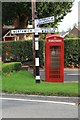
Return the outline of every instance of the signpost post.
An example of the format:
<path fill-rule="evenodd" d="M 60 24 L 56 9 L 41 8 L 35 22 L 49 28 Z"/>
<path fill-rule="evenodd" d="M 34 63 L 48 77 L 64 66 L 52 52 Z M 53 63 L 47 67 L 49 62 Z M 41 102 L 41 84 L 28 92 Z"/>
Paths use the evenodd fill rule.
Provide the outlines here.
<path fill-rule="evenodd" d="M 36 77 L 35 75 L 36 83 L 40 83 L 40 78 L 39 65 L 39 42 L 38 37 L 39 39 L 39 33 L 54 33 L 55 31 L 55 29 L 53 28 L 39 28 L 38 25 L 43 24 L 54 22 L 54 16 L 49 17 L 40 19 L 37 19 L 37 16 L 34 21 L 35 25 L 34 23 L 34 29 L 21 29 L 11 30 L 11 34 L 21 34 L 25 33 L 23 34 L 30 33 L 34 33 L 34 38 L 35 38 L 34 42 L 35 50 L 35 71 Z"/>
<path fill-rule="evenodd" d="M 34 32 L 35 44 L 35 71 L 36 77 L 35 75 L 36 83 L 40 83 L 40 77 L 39 64 L 39 31 L 35 29 L 38 29 L 38 24 L 36 12 L 35 10 L 35 18 L 34 22 L 35 26 Z"/>

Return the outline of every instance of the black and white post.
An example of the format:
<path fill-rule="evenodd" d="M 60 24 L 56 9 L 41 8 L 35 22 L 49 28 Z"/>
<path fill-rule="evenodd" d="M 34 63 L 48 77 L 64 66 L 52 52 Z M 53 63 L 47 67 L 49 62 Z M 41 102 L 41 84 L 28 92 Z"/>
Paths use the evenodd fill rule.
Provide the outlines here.
<path fill-rule="evenodd" d="M 43 28 L 37 27 L 41 24 L 45 24 L 51 22 L 55 21 L 54 20 L 54 16 L 49 17 L 40 19 L 37 19 L 36 12 L 35 13 L 34 24 L 34 28 L 32 29 L 21 29 L 11 30 L 11 34 L 15 34 L 13 35 L 18 34 L 23 34 L 30 33 L 34 33 L 34 46 L 35 60 L 34 59 L 35 63 L 35 77 L 36 83 L 40 83 L 40 78 L 39 63 L 39 33 L 54 33 L 54 30 L 56 29 L 52 28 Z"/>
<path fill-rule="evenodd" d="M 34 35 L 35 39 L 35 78 L 36 76 L 35 80 L 36 78 L 36 83 L 40 83 L 40 78 L 39 65 L 39 35 L 38 31 L 35 31 Z M 35 14 L 35 20 L 34 21 L 35 25 L 35 29 L 38 28 L 38 20 L 36 15 L 36 11 Z"/>

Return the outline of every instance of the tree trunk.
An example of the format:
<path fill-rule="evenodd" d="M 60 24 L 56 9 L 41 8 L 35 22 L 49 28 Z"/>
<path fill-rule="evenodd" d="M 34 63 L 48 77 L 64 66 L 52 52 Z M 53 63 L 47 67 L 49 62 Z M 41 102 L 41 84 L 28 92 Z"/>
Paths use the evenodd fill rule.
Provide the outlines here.
<path fill-rule="evenodd" d="M 20 34 L 16 36 L 16 40 L 27 40 L 26 35 L 27 34 Z"/>
<path fill-rule="evenodd" d="M 15 26 L 15 29 L 23 29 L 27 28 L 28 24 L 28 17 L 26 15 L 22 14 L 21 15 L 19 14 L 15 19 L 13 23 L 13 26 Z M 26 40 L 26 34 L 21 34 L 17 35 L 16 39 L 19 40 Z"/>

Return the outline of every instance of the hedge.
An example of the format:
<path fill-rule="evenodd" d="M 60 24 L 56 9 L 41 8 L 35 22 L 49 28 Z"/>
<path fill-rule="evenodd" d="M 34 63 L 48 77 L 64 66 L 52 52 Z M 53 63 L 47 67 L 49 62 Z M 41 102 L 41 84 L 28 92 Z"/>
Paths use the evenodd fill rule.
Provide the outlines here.
<path fill-rule="evenodd" d="M 6 57 L 7 59 L 14 58 L 15 61 L 23 61 L 28 60 L 26 59 L 32 60 L 32 42 L 30 41 L 15 41 L 17 42 L 14 41 L 10 42 L 3 42 L 2 47 L 2 55 L 3 61 L 6 61 Z"/>
<path fill-rule="evenodd" d="M 9 62 L 11 63 L 6 63 L 2 64 L 2 73 L 10 73 L 14 71 L 18 71 L 21 70 L 21 63 L 19 62 Z"/>
<path fill-rule="evenodd" d="M 72 65 L 80 64 L 79 62 L 80 60 L 80 39 L 73 39 L 75 38 L 71 39 L 73 38 L 69 39 L 71 38 L 67 39 L 63 42 L 65 42 L 64 51 L 65 55 L 64 56 L 65 60 L 64 58 L 65 62 L 65 66 L 67 66 L 69 64 L 74 64 Z"/>
<path fill-rule="evenodd" d="M 21 62 L 28 61 L 32 61 L 33 63 L 33 53 L 32 40 L 28 40 L 26 41 L 19 41 L 5 42 L 2 43 L 2 58 L 3 62 L 9 61 L 11 58 L 11 61 L 13 57 L 13 61 Z M 44 62 L 43 52 L 44 44 L 44 43 L 41 39 L 39 42 L 39 50 L 40 64 L 41 66 Z M 7 57 L 7 61 L 6 59 Z"/>
<path fill-rule="evenodd" d="M 30 40 L 26 41 L 20 41 L 4 42 L 2 44 L 2 59 L 5 63 L 6 59 L 6 57 L 9 61 L 10 59 L 12 60 L 11 58 L 13 58 L 15 62 L 16 61 L 20 62 L 27 61 L 32 61 L 33 63 L 33 56 L 32 41 Z M 65 66 L 67 66 L 69 64 L 79 64 L 80 58 L 80 46 L 79 48 L 80 44 L 80 40 L 79 38 L 75 39 L 73 38 L 69 38 L 65 40 L 64 43 L 64 49 L 65 53 L 64 58 Z M 41 40 L 39 42 L 39 53 L 40 61 L 40 65 L 43 65 L 44 63 L 44 42 L 45 41 Z"/>

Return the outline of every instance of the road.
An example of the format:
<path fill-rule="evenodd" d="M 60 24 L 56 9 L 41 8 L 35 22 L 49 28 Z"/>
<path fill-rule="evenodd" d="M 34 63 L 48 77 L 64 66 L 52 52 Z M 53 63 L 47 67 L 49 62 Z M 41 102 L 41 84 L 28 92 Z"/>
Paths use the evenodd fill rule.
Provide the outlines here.
<path fill-rule="evenodd" d="M 71 70 L 73 69 L 68 70 L 70 69 L 65 69 L 64 72 L 64 80 L 65 82 L 72 81 L 78 81 L 78 80 L 80 77 L 80 70 L 75 69 Z M 40 70 L 40 75 L 42 79 L 45 79 L 45 71 L 44 70 Z M 30 72 L 32 73 L 31 69 Z"/>
<path fill-rule="evenodd" d="M 50 96 L 49 99 L 46 100 L 45 98 L 44 100 L 45 96 L 41 98 L 37 97 L 27 96 L 23 97 L 25 96 L 13 96 L 9 95 L 7 96 L 3 96 L 2 105 L 2 117 L 5 118 L 78 118 L 78 108 L 77 104 L 74 104 L 76 103 L 70 101 L 66 102 L 66 101 L 64 102 L 59 100 L 57 101 L 54 100 L 54 96 L 52 100 L 51 100 Z M 1 97 L 0 100 L 1 102 Z"/>
<path fill-rule="evenodd" d="M 75 70 L 64 70 L 64 77 L 65 81 L 70 81 L 68 80 L 73 81 L 78 81 L 80 76 L 80 70 L 73 69 Z"/>

